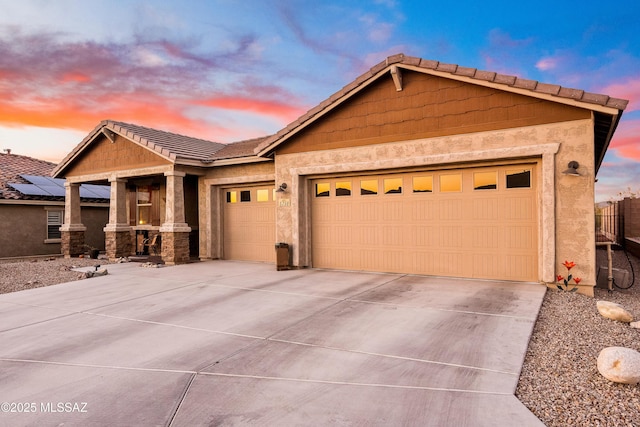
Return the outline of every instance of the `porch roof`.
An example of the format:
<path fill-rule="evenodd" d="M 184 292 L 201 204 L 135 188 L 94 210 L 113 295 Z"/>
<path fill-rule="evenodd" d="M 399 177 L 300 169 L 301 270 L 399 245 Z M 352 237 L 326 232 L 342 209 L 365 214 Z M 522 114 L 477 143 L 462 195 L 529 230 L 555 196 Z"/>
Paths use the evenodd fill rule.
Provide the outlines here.
<path fill-rule="evenodd" d="M 110 120 L 104 120 L 85 137 L 54 169 L 52 175 L 56 177 L 61 176 L 63 171 L 77 158 L 79 154 L 89 146 L 98 136 L 103 135 L 110 139 L 116 134 L 126 138 L 156 153 L 160 156 L 175 164 L 187 163 L 195 161 L 206 162 L 226 146 L 225 144 L 149 128 L 139 125 Z"/>

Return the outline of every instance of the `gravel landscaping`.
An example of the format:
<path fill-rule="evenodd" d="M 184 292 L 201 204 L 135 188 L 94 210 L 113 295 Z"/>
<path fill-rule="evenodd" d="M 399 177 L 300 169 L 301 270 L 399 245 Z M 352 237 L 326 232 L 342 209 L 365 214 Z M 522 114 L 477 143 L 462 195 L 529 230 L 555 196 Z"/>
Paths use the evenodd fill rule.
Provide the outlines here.
<path fill-rule="evenodd" d="M 640 321 L 640 261 L 632 256 L 632 261 L 637 277 L 634 286 L 627 290 L 616 289 L 610 294 L 607 290 L 596 288 L 594 298 L 567 292 L 549 289 L 546 294 L 532 335 L 516 392 L 517 397 L 542 421 L 548 426 L 640 426 L 640 385 L 627 385 L 613 383 L 601 376 L 596 367 L 597 357 L 603 348 L 614 346 L 627 347 L 640 351 L 640 329 L 633 329 L 627 324 L 605 319 L 597 312 L 596 300 L 612 301 L 620 304 Z M 614 267 L 629 270 L 629 262 L 622 251 L 614 251 Z M 597 265 L 606 265 L 606 251 L 599 249 L 597 255 Z"/>
<path fill-rule="evenodd" d="M 596 367 L 597 356 L 603 348 L 611 346 L 628 347 L 640 351 L 640 329 L 632 329 L 629 325 L 602 318 L 596 308 L 596 300 L 608 300 L 622 305 L 640 321 L 640 261 L 632 256 L 632 261 L 637 276 L 635 285 L 627 290 L 615 289 L 611 294 L 606 290 L 596 288 L 594 298 L 567 292 L 549 289 L 546 294 L 532 335 L 516 392 L 517 396 L 546 426 L 640 426 L 640 385 L 625 385 L 612 383 L 600 375 Z M 82 258 L 65 259 L 57 257 L 20 261 L 0 261 L 0 294 L 82 279 L 82 274 L 70 268 L 105 264 L 107 260 L 97 260 Z M 629 262 L 622 251 L 614 251 L 614 267 L 629 270 Z M 598 250 L 597 265 L 606 265 L 606 251 Z"/>
<path fill-rule="evenodd" d="M 63 283 L 82 279 L 82 273 L 71 270 L 74 268 L 100 265 L 109 263 L 106 259 L 74 258 L 67 259 L 60 257 L 43 257 L 39 258 L 34 258 L 21 261 L 17 260 L 8 260 L 0 261 L 0 294 Z"/>

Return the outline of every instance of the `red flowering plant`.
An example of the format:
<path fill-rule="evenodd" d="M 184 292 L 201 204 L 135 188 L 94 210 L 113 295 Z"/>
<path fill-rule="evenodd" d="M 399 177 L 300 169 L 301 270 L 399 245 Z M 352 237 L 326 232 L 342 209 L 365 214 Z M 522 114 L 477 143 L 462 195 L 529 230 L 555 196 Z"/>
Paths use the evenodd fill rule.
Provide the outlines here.
<path fill-rule="evenodd" d="M 577 291 L 578 286 L 582 279 L 578 277 L 574 277 L 569 271 L 576 265 L 574 262 L 566 261 L 563 264 L 567 269 L 568 276 L 566 278 L 561 275 L 557 275 L 557 282 L 558 280 L 557 289 L 561 290 L 573 292 Z M 572 279 L 575 284 L 573 288 L 569 289 L 569 285 Z"/>

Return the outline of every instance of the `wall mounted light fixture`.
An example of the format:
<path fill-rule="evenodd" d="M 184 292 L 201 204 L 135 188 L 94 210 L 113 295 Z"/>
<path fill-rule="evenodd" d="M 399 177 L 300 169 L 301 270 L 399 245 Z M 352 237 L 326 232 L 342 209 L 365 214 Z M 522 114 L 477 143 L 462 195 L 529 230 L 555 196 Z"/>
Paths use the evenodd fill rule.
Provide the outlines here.
<path fill-rule="evenodd" d="M 581 176 L 579 172 L 577 170 L 579 167 L 579 163 L 576 161 L 570 161 L 568 164 L 568 169 L 567 169 L 562 173 L 564 174 L 572 176 Z"/>
<path fill-rule="evenodd" d="M 282 183 L 276 190 L 276 192 L 281 193 L 282 193 L 286 192 L 287 186 L 287 184 L 286 183 Z"/>

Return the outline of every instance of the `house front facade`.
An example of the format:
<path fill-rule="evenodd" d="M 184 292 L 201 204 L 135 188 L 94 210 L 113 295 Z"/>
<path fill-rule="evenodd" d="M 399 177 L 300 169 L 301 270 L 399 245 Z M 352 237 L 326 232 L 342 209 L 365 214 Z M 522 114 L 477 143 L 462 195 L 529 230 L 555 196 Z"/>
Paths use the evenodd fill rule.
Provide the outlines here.
<path fill-rule="evenodd" d="M 109 183 L 111 190 L 110 218 L 105 230 L 109 257 L 131 253 L 141 232 L 161 235 L 162 257 L 169 263 L 186 262 L 190 257 L 275 262 L 274 243 L 289 244 L 291 266 L 553 283 L 565 260 L 576 262 L 575 275 L 581 277 L 580 291 L 592 295 L 595 282 L 594 180 L 627 101 L 524 79 L 401 55 L 387 58 L 273 136 L 224 145 L 112 121 L 103 121 L 56 167 L 55 175 L 67 179 L 69 220 L 62 232 L 67 236 L 65 254 L 74 255 L 74 247 L 81 239 L 82 219 L 76 206 L 76 188 L 82 183 Z"/>

